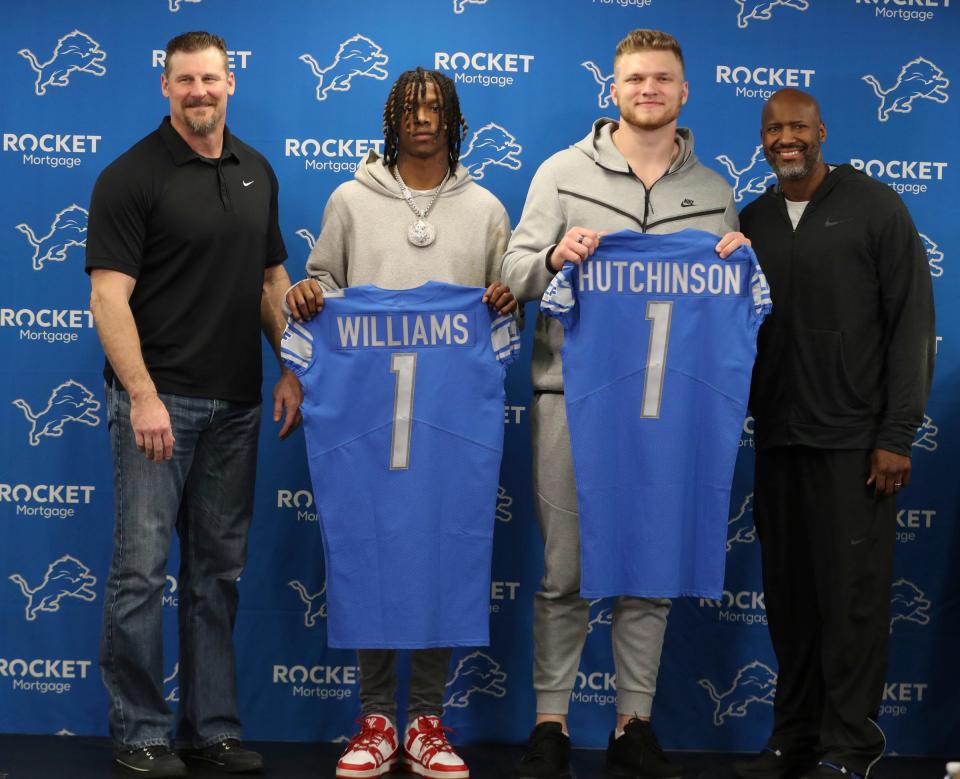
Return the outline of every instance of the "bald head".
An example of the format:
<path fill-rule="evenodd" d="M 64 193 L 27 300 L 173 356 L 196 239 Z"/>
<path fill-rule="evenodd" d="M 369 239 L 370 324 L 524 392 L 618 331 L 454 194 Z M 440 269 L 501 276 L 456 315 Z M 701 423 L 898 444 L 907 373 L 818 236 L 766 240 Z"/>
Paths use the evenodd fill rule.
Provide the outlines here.
<path fill-rule="evenodd" d="M 766 158 L 782 184 L 786 181 L 801 181 L 823 175 L 821 144 L 826 139 L 826 129 L 821 118 L 819 105 L 811 95 L 796 89 L 788 88 L 777 91 L 764 105 L 761 126 L 761 138 Z"/>
<path fill-rule="evenodd" d="M 821 114 L 819 105 L 815 98 L 810 94 L 794 88 L 784 88 L 776 92 L 768 99 L 763 108 L 761 122 L 766 123 L 768 114 L 771 110 L 781 106 L 810 111 L 815 118 L 817 124 L 821 124 Z"/>

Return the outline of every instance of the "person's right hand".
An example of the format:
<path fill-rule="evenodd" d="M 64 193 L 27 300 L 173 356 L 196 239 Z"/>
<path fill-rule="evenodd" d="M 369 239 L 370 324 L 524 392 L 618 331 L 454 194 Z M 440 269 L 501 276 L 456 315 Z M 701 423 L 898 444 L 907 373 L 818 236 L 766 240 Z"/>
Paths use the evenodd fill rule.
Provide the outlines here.
<path fill-rule="evenodd" d="M 550 257 L 550 264 L 554 271 L 559 271 L 566 261 L 581 263 L 594 253 L 600 241 L 601 233 L 578 226 L 574 226 L 566 233 L 554 249 Z"/>
<path fill-rule="evenodd" d="M 310 319 L 323 308 L 324 302 L 322 289 L 317 281 L 313 279 L 304 279 L 292 287 L 286 294 L 286 302 L 294 319 L 299 322 Z"/>
<path fill-rule="evenodd" d="M 135 437 L 137 448 L 150 460 L 158 463 L 164 460 L 172 459 L 175 440 L 172 430 L 169 414 L 162 400 L 155 393 L 137 401 L 132 399 L 130 417 Z"/>

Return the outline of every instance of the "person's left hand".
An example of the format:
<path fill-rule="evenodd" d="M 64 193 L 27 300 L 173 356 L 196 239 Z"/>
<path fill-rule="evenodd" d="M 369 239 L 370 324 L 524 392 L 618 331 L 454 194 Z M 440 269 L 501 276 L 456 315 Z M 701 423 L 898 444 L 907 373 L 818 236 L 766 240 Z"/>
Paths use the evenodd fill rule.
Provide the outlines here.
<path fill-rule="evenodd" d="M 502 315 L 511 314 L 517 307 L 517 301 L 507 285 L 500 282 L 495 282 L 488 287 L 481 301 L 486 303 L 493 309 L 497 311 Z"/>
<path fill-rule="evenodd" d="M 721 259 L 725 259 L 738 248 L 742 246 L 752 247 L 751 241 L 742 232 L 727 232 L 720 240 L 715 249 Z"/>
<path fill-rule="evenodd" d="M 883 449 L 877 448 L 872 452 L 870 474 L 866 484 L 875 488 L 875 495 L 891 495 L 908 485 L 911 468 L 911 461 L 909 457 L 897 454 Z"/>
<path fill-rule="evenodd" d="M 303 392 L 301 384 L 295 374 L 288 368 L 283 368 L 279 379 L 272 392 L 274 402 L 273 417 L 274 422 L 279 422 L 285 411 L 285 417 L 279 432 L 279 439 L 284 439 L 297 428 L 302 419 L 300 408 L 303 398 Z"/>

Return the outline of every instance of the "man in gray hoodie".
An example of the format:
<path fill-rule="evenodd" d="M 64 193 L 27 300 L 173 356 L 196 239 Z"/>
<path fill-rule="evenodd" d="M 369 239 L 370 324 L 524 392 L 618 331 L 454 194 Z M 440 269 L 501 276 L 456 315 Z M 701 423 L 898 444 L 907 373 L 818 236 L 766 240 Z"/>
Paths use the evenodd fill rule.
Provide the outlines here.
<path fill-rule="evenodd" d="M 518 304 L 508 288 L 499 282 L 501 258 L 510 234 L 509 218 L 497 198 L 474 182 L 468 170 L 458 162 L 461 142 L 466 129 L 453 82 L 441 73 L 419 69 L 403 73 L 393 86 L 384 110 L 384 158 L 371 151 L 352 180 L 335 189 L 325 208 L 321 231 L 307 262 L 308 278 L 288 290 L 285 301 L 295 319 L 309 319 L 323 307 L 323 293 L 368 283 L 388 289 L 408 289 L 432 281 L 487 288 L 482 299 L 501 314 L 511 314 Z M 440 719 L 452 649 L 436 648 L 412 651 L 407 726 L 397 736 L 395 650 L 361 649 L 359 653 L 362 728 L 349 742 L 335 769 L 337 779 L 385 776 L 397 762 L 406 762 L 414 773 L 429 778 L 463 779 L 470 776 L 468 768 L 447 741 Z"/>
<path fill-rule="evenodd" d="M 662 234 L 692 228 L 723 235 L 715 250 L 724 258 L 747 241 L 739 231 L 731 188 L 719 175 L 701 165 L 694 154 L 692 133 L 676 123 L 688 93 L 681 50 L 675 38 L 659 31 L 637 29 L 621 41 L 616 50 L 611 95 L 620 112 L 620 122 L 599 118 L 585 139 L 545 160 L 533 178 L 522 215 L 503 261 L 503 277 L 522 302 L 539 299 L 564 262 L 584 262 L 594 253 L 604 233 L 625 229 Z M 533 472 L 539 518 L 545 541 L 545 573 L 534 603 L 534 684 L 537 700 L 537 720 L 526 752 L 514 771 L 516 779 L 565 779 L 570 776 L 567 710 L 588 626 L 588 602 L 580 597 L 580 544 L 578 508 L 563 390 L 561 355 L 564 331 L 559 321 L 539 315 L 536 327 L 532 368 L 534 391 L 531 421 L 534 457 Z M 608 744 L 607 765 L 616 775 L 649 778 L 682 776 L 682 769 L 665 758 L 649 723 L 670 600 L 619 597 L 614 611 L 612 635 L 617 683 L 617 722 Z"/>

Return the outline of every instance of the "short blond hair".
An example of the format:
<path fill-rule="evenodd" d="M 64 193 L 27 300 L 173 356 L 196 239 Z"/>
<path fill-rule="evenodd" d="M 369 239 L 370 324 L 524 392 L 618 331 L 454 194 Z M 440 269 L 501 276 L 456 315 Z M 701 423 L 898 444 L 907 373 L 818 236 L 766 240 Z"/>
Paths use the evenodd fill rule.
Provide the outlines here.
<path fill-rule="evenodd" d="M 638 52 L 655 50 L 673 52 L 679 61 L 682 73 L 685 69 L 683 55 L 679 42 L 672 35 L 658 30 L 637 28 L 631 31 L 618 43 L 614 58 L 614 68 L 621 56 Z"/>

